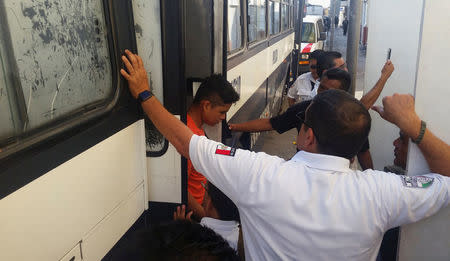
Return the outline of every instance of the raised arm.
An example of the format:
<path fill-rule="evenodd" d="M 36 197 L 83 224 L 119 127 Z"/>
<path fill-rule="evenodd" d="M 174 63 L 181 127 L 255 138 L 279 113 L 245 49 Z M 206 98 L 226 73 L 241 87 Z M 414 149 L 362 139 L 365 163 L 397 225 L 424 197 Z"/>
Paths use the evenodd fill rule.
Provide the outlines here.
<path fill-rule="evenodd" d="M 393 94 L 395 95 L 383 98 L 383 107 L 376 106 L 372 108 L 379 113 L 384 119 L 396 125 L 407 135 L 415 139 L 419 138 L 421 127 L 421 120 L 414 110 L 414 98 L 410 95 Z M 433 134 L 430 130 L 426 129 L 422 140 L 418 145 L 426 160 L 432 172 L 438 173 L 446 176 L 450 176 L 450 146 Z"/>
<path fill-rule="evenodd" d="M 373 88 L 366 94 L 360 99 L 361 103 L 367 108 L 365 109 L 370 109 L 374 104 L 378 98 L 386 83 L 389 78 L 394 70 L 394 66 L 390 60 L 388 60 L 382 69 L 380 78 L 378 80 Z"/>
<path fill-rule="evenodd" d="M 229 125 L 229 129 L 233 131 L 255 132 L 273 130 L 273 128 L 270 122 L 270 119 L 266 118 L 260 118 L 262 119 L 258 119 L 242 123 L 230 124 Z"/>
<path fill-rule="evenodd" d="M 169 141 L 177 150 L 180 154 L 189 159 L 189 143 L 193 133 L 188 127 L 176 118 L 162 106 L 162 105 L 154 96 L 141 103 L 143 109 L 147 115 L 157 128 Z M 122 56 L 122 60 L 124 63 L 127 70 L 121 69 L 120 72 L 124 78 L 128 81 L 130 91 L 134 98 L 137 98 L 140 93 L 146 90 L 150 91 L 150 87 L 148 83 L 147 73 L 144 68 L 142 60 L 139 56 L 134 54 L 127 50 L 124 50 L 128 57 Z"/>

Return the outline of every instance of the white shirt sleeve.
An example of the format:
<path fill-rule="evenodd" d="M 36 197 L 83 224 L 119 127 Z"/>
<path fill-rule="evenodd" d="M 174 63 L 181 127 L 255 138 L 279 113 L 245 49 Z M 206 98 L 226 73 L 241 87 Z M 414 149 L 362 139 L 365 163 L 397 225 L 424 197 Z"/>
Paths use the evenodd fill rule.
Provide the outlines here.
<path fill-rule="evenodd" d="M 419 175 L 420 177 L 432 178 L 432 183 L 421 187 L 415 187 L 413 182 L 409 184 L 404 182 L 404 178 L 413 178 L 418 176 L 407 176 L 397 175 L 389 173 L 388 175 L 383 175 L 383 180 L 381 188 L 383 190 L 381 196 L 381 204 L 384 209 L 382 216 L 386 219 L 384 223 L 388 225 L 387 229 L 414 222 L 429 217 L 448 205 L 450 201 L 450 178 L 436 174 Z"/>
<path fill-rule="evenodd" d="M 195 169 L 202 174 L 225 194 L 237 205 L 239 204 L 241 195 L 240 191 L 248 191 L 250 185 L 254 182 L 259 182 L 258 180 L 262 175 L 265 170 L 265 166 L 272 166 L 278 162 L 284 162 L 283 159 L 263 153 L 257 153 L 246 150 L 236 149 L 233 156 L 224 155 L 215 153 L 219 146 L 223 144 L 208 139 L 203 136 L 193 135 L 190 142 L 189 151 L 190 158 Z"/>
<path fill-rule="evenodd" d="M 294 99 L 298 99 L 298 91 L 295 84 L 297 81 L 289 88 L 287 96 L 290 98 Z"/>

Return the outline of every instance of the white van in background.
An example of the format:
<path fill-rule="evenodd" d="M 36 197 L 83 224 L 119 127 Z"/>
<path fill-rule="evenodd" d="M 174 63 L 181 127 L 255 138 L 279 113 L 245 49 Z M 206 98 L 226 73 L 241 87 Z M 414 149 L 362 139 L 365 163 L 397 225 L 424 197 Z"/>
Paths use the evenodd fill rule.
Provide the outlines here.
<path fill-rule="evenodd" d="M 324 28 L 323 20 L 321 16 L 316 16 L 308 15 L 303 18 L 302 28 L 301 49 L 299 65 L 299 73 L 305 72 L 309 70 L 309 54 L 314 51 L 318 49 L 324 49 L 324 43 L 326 39 L 326 32 Z"/>

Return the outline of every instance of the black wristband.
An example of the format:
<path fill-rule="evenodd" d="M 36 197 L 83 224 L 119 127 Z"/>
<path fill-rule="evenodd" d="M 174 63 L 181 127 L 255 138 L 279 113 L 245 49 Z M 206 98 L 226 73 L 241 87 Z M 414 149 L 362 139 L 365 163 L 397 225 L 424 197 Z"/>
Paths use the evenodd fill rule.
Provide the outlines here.
<path fill-rule="evenodd" d="M 152 96 L 153 98 L 153 93 L 149 90 L 145 90 L 140 93 L 139 94 L 137 98 L 137 100 L 141 103 L 151 98 Z"/>
<path fill-rule="evenodd" d="M 426 128 L 426 124 L 422 119 L 421 122 L 421 126 L 420 130 L 419 135 L 416 139 L 412 139 L 411 137 L 412 142 L 417 143 L 415 144 L 420 144 L 420 143 L 422 140 L 424 136 Z"/>

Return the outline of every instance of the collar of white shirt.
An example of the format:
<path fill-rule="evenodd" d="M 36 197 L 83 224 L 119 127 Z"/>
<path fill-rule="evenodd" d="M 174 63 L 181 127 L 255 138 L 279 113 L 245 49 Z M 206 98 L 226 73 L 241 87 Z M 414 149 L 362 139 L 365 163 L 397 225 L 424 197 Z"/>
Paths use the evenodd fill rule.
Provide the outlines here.
<path fill-rule="evenodd" d="M 349 171 L 349 167 L 350 161 L 347 159 L 340 157 L 322 154 L 316 153 L 311 153 L 303 151 L 299 151 L 293 156 L 291 160 L 297 162 L 301 162 L 307 166 L 312 168 L 324 170 L 340 171 L 342 172 Z"/>
<path fill-rule="evenodd" d="M 313 83 L 317 83 L 318 82 L 318 78 L 317 80 L 313 78 L 312 73 L 310 72 L 306 73 L 305 73 L 299 76 L 299 79 L 303 80 L 312 81 Z"/>

